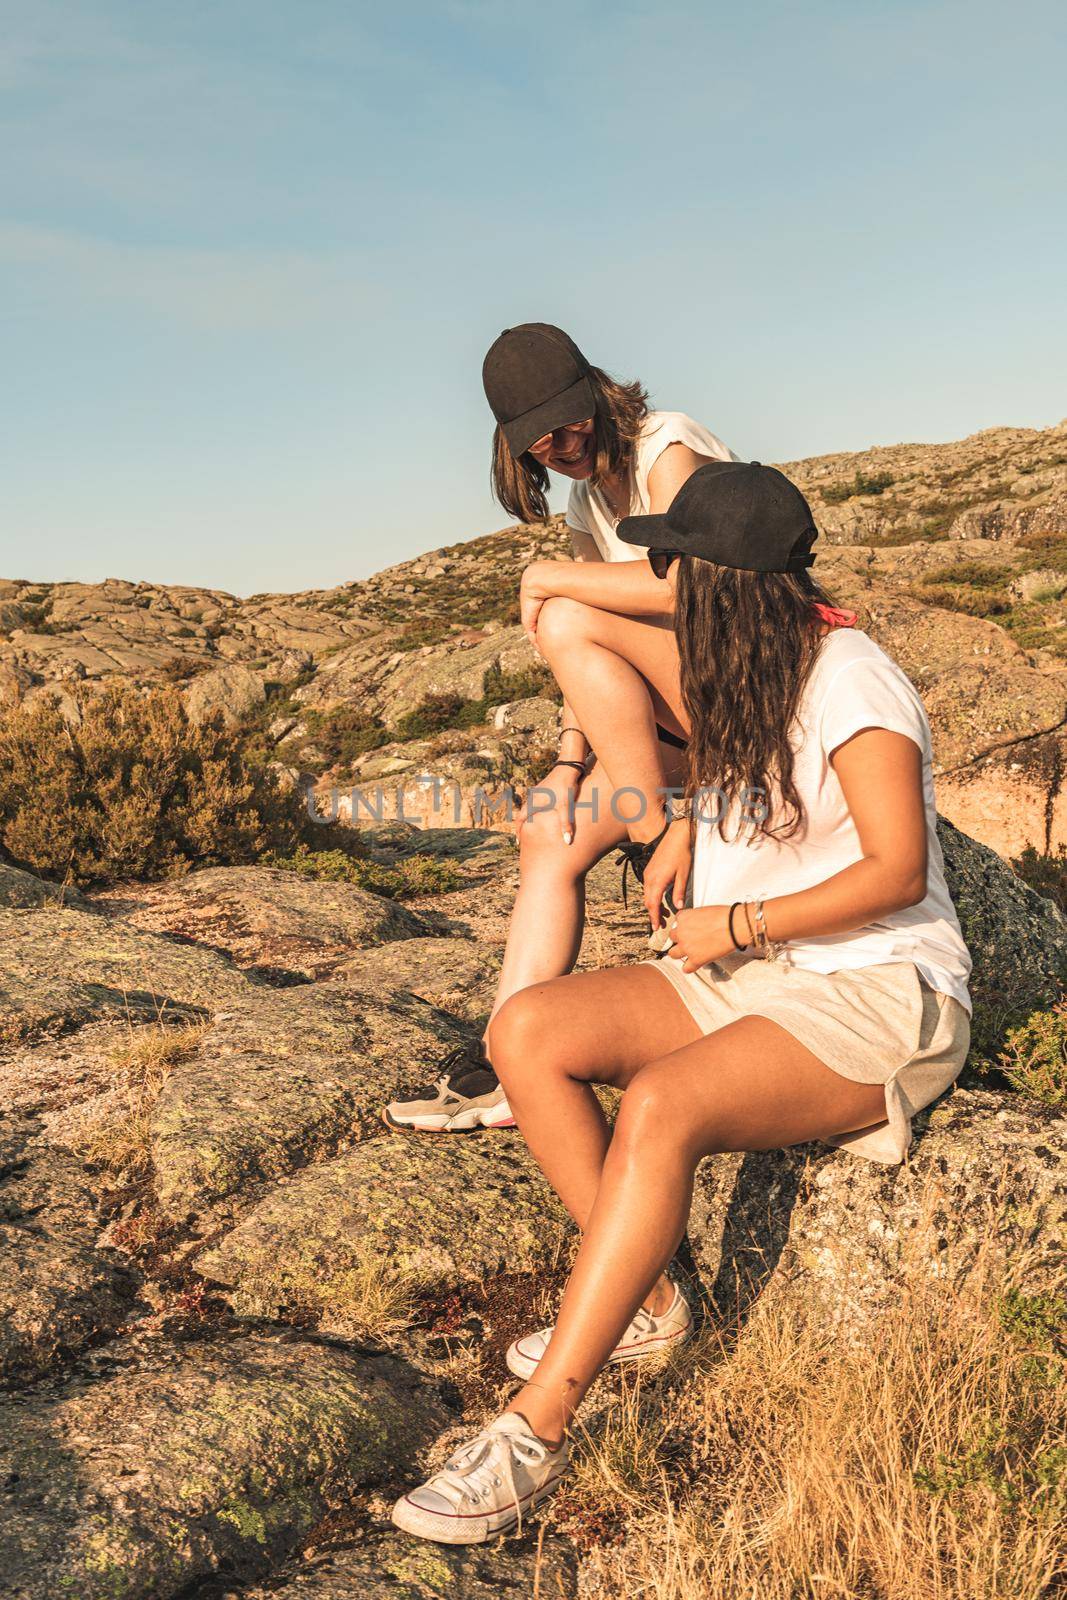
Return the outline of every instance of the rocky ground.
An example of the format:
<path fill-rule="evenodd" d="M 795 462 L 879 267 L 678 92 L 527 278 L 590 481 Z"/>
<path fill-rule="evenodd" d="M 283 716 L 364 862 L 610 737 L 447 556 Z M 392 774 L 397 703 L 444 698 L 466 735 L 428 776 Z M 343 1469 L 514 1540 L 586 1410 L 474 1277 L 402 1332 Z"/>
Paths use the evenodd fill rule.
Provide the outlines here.
<path fill-rule="evenodd" d="M 566 1220 L 514 1132 L 423 1140 L 386 1131 L 379 1107 L 479 1024 L 491 994 L 515 883 L 514 847 L 501 833 L 440 829 L 423 836 L 393 824 L 372 833 L 377 858 L 396 861 L 417 841 L 453 863 L 457 888 L 401 907 L 349 884 L 310 883 L 268 867 L 212 869 L 166 883 L 70 897 L 21 872 L 3 870 L 0 1123 L 0 1458 L 0 1591 L 28 1600 L 248 1596 L 273 1595 L 434 1597 L 578 1593 L 582 1548 L 565 1522 L 473 1554 L 414 1549 L 389 1533 L 384 1514 L 397 1487 L 497 1406 L 506 1386 L 501 1353 L 520 1328 L 550 1311 L 571 1238 Z M 944 1247 L 963 1265 L 984 1245 L 989 1202 L 996 1203 L 1004 1251 L 1053 1253 L 1066 1185 L 1062 1118 L 1024 1097 L 971 1085 L 925 1116 L 914 1161 L 891 1171 L 818 1147 L 707 1162 L 700 1174 L 686 1261 L 690 1294 L 725 1322 L 803 1281 L 835 1321 L 860 1329 L 900 1292 L 902 1265 L 933 1214 L 932 1272 Z M 979 964 L 981 1004 L 995 1007 L 1006 983 L 1040 999 L 1067 958 L 1067 924 L 992 853 L 944 827 L 951 881 Z M 638 959 L 646 952 L 640 916 L 623 908 L 611 864 L 594 874 L 583 966 Z"/>
<path fill-rule="evenodd" d="M 515 578 L 525 560 L 563 553 L 561 530 L 519 528 L 437 552 L 328 593 L 248 598 L 144 585 L 0 584 L 0 692 L 12 702 L 57 695 L 76 722 L 76 693 L 114 681 L 181 683 L 192 719 L 220 710 L 262 758 L 317 781 L 323 808 L 339 788 L 341 824 L 382 785 L 416 822 L 361 820 L 366 860 L 390 871 L 427 854 L 448 866 L 450 887 L 398 902 L 350 882 L 313 881 L 277 866 L 216 867 L 155 884 L 127 883 L 80 894 L 0 863 L 0 1592 L 28 1600 L 256 1600 L 600 1595 L 596 1549 L 603 1532 L 578 1494 L 521 1536 L 473 1553 L 413 1547 L 388 1529 L 390 1497 L 496 1409 L 507 1386 L 502 1354 L 515 1334 L 550 1317 L 573 1237 L 517 1133 L 421 1140 L 387 1131 L 379 1108 L 396 1093 L 429 1079 L 441 1053 L 479 1030 L 492 994 L 516 882 L 515 847 L 495 816 L 472 828 L 477 793 L 536 773 L 556 729 L 556 703 L 515 624 Z M 936 732 L 942 811 L 942 845 L 975 966 L 977 1063 L 1010 1011 L 1051 1004 L 1067 966 L 1067 922 L 1004 864 L 1028 843 L 1048 853 L 1067 837 L 1061 773 L 1065 718 L 1067 547 L 1062 502 L 1067 433 L 999 429 L 949 447 L 906 447 L 795 464 L 829 537 L 824 581 L 890 648 L 923 690 Z M 887 1170 L 817 1146 L 703 1163 L 681 1270 L 710 1327 L 730 1327 L 802 1290 L 827 1323 L 859 1337 L 916 1277 L 966 1283 L 971 1261 L 993 1249 L 1042 1285 L 1061 1244 L 1067 1168 L 1062 1115 L 974 1073 L 923 1118 L 910 1164 Z M 607 862 L 592 874 L 583 967 L 643 958 L 644 918 L 619 900 L 617 869 Z M 590 1450 L 621 1388 L 618 1376 L 601 1381 L 589 1410 Z"/>

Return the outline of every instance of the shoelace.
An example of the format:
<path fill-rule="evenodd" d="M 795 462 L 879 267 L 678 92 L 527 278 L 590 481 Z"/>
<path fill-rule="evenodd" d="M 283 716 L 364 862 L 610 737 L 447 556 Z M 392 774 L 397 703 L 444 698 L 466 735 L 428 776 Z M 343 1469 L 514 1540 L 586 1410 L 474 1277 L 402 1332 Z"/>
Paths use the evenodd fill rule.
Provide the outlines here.
<path fill-rule="evenodd" d="M 624 909 L 628 909 L 628 875 L 631 869 L 639 884 L 643 884 L 643 873 L 651 858 L 648 846 L 632 841 L 621 846 L 614 864 L 622 866 L 622 894 Z M 664 895 L 664 904 L 672 915 L 676 910 L 671 890 L 667 889 Z M 654 845 L 658 844 L 659 840 L 655 840 Z"/>
<path fill-rule="evenodd" d="M 514 1474 L 516 1459 L 528 1468 L 543 1465 L 549 1450 L 541 1441 L 529 1435 L 505 1435 L 498 1433 L 483 1433 L 454 1455 L 432 1482 L 432 1487 L 457 1507 L 467 1501 L 476 1504 L 486 1499 L 492 1488 L 506 1485 L 518 1519 L 518 1533 L 522 1528 L 522 1511 Z M 494 1456 L 494 1447 L 500 1447 L 499 1455 Z"/>
<path fill-rule="evenodd" d="M 646 861 L 642 859 L 647 846 L 632 841 L 621 846 L 614 864 L 622 866 L 622 894 L 624 909 L 628 909 L 628 876 L 631 870 L 640 885 Z"/>

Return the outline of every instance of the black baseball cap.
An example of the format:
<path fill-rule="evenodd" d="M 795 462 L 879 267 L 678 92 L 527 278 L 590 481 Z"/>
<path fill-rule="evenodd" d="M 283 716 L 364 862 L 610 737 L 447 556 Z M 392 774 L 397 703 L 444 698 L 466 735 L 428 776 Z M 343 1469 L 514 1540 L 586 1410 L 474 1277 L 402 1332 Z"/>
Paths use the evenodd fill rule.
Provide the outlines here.
<path fill-rule="evenodd" d="M 700 468 L 687 479 L 664 514 L 626 517 L 616 527 L 619 538 L 632 544 L 692 555 L 722 566 L 761 572 L 801 571 L 813 564 L 815 557 L 811 552 L 817 533 L 809 505 L 800 490 L 777 469 L 754 462 L 715 461 Z"/>
<path fill-rule="evenodd" d="M 588 363 L 572 339 L 558 327 L 543 323 L 528 323 L 504 330 L 492 345 L 483 363 L 483 384 L 487 399 L 515 459 L 540 438 L 558 428 L 584 421 L 596 414 L 596 400 Z"/>

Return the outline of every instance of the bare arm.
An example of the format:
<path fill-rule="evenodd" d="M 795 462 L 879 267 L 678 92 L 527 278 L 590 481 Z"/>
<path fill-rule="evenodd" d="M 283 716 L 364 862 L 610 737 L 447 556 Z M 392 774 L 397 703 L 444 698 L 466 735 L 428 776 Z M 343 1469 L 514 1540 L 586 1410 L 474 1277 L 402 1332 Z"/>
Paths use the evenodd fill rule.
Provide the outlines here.
<path fill-rule="evenodd" d="M 522 621 L 532 639 L 535 635 L 537 614 L 546 599 L 556 596 L 570 597 L 600 609 L 631 616 L 657 616 L 669 614 L 673 611 L 673 592 L 666 580 L 657 579 L 646 561 L 636 560 L 613 563 L 576 561 L 572 562 L 541 561 L 533 563 L 524 570 L 520 592 Z"/>
<path fill-rule="evenodd" d="M 830 758 L 857 830 L 863 857 L 810 889 L 765 901 L 767 933 L 773 942 L 854 931 L 925 898 L 927 877 L 927 833 L 922 788 L 922 760 L 919 748 L 909 737 L 879 727 L 860 731 L 835 750 Z M 675 953 L 689 972 L 732 951 L 728 928 L 728 906 L 710 906 L 684 911 L 678 915 Z M 745 938 L 745 921 L 740 911 L 735 916 L 735 932 Z"/>
<path fill-rule="evenodd" d="M 577 599 L 600 609 L 631 616 L 661 616 L 673 613 L 673 591 L 666 580 L 656 579 L 640 548 L 635 546 L 635 561 L 604 562 L 590 533 L 572 528 L 571 533 L 575 562 L 538 562 L 527 568 L 522 583 L 523 620 L 532 638 L 536 631 L 536 615 L 545 599 L 557 595 Z M 659 455 L 649 474 L 650 514 L 664 513 L 685 481 L 708 460 L 681 443 L 672 443 Z"/>

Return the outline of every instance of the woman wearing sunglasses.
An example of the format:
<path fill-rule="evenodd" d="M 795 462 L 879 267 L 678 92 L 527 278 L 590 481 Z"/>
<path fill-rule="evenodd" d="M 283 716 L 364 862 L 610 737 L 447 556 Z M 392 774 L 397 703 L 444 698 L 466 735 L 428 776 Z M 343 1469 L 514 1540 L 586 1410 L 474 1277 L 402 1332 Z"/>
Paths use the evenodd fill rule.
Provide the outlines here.
<path fill-rule="evenodd" d="M 663 512 L 690 475 L 711 460 L 734 459 L 717 436 L 682 413 L 651 411 L 642 385 L 618 382 L 590 363 L 566 333 L 550 324 L 532 323 L 505 330 L 491 347 L 482 366 L 485 391 L 497 423 L 493 441 L 492 482 L 497 500 L 521 523 L 545 521 L 552 472 L 572 480 L 567 515 L 574 561 L 534 563 L 521 578 L 521 616 L 531 641 L 552 669 L 565 696 L 557 762 L 538 782 L 537 806 L 517 815 L 521 875 L 493 1013 L 518 989 L 571 971 L 582 942 L 585 874 L 603 855 L 620 846 L 638 880 L 666 823 L 661 787 L 678 782 L 683 751 L 677 648 L 671 625 L 672 590 L 634 547 L 618 538 L 617 525 L 626 516 Z M 513 1125 L 509 1106 L 481 1041 L 434 1064 L 435 1083 L 387 1106 L 385 1120 L 395 1127 L 431 1132 Z"/>
<path fill-rule="evenodd" d="M 953 1083 L 969 1043 L 969 955 L 947 890 L 936 828 L 930 731 L 921 700 L 899 667 L 828 600 L 809 572 L 815 531 L 805 498 L 780 472 L 755 464 L 719 462 L 692 474 L 666 515 L 626 518 L 619 535 L 670 559 L 687 744 L 687 815 L 673 822 L 646 874 L 646 903 L 659 923 L 658 890 L 693 873 L 693 907 L 667 915 L 665 958 L 539 983 L 512 997 L 490 1028 L 490 1047 L 526 1142 L 584 1235 L 554 1328 L 532 1331 L 509 1348 L 506 1364 L 524 1383 L 505 1410 L 425 1484 L 398 1500 L 393 1521 L 416 1536 L 448 1543 L 481 1542 L 515 1525 L 567 1475 L 569 1423 L 594 1377 L 606 1363 L 641 1361 L 687 1339 L 691 1313 L 666 1271 L 686 1228 L 697 1164 L 706 1154 L 768 1150 L 820 1139 L 879 1162 L 899 1163 L 911 1142 L 911 1118 Z M 623 1091 L 614 1130 L 607 1123 L 593 1084 Z"/>

